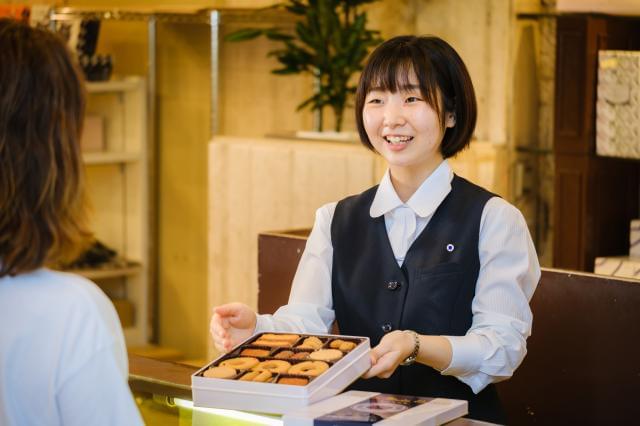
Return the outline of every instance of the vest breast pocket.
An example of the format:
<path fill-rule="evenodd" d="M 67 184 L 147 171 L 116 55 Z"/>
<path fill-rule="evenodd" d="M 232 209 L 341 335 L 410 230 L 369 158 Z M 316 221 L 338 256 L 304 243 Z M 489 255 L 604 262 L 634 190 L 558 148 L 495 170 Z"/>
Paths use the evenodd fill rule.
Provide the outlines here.
<path fill-rule="evenodd" d="M 410 284 L 405 307 L 406 320 L 420 329 L 423 333 L 432 334 L 447 334 L 451 333 L 450 327 L 452 323 L 456 305 L 459 299 L 460 293 L 464 280 L 464 268 L 458 263 L 442 263 L 429 268 L 418 270 Z"/>

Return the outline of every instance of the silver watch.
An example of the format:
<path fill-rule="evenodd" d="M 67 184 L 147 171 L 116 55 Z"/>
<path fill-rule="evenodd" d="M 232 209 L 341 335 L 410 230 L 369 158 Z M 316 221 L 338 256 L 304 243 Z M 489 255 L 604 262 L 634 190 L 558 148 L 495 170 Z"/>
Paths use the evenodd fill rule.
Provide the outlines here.
<path fill-rule="evenodd" d="M 409 332 L 407 333 L 413 334 L 412 335 L 414 339 L 414 347 L 412 353 L 406 358 L 402 361 L 400 365 L 404 366 L 408 366 L 413 364 L 415 362 L 419 352 L 420 347 L 420 343 L 419 336 L 415 331 L 411 330 L 404 330 L 404 332 Z"/>

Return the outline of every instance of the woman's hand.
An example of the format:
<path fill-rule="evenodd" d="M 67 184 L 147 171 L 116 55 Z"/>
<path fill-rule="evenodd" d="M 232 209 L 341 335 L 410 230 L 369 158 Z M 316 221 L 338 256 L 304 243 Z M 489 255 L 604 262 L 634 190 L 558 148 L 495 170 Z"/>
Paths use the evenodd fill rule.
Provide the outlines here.
<path fill-rule="evenodd" d="M 367 378 L 375 377 L 386 378 L 390 377 L 401 363 L 413 352 L 414 344 L 414 340 L 411 334 L 396 330 L 384 336 L 378 345 L 370 351 L 372 366 L 362 377 Z"/>
<path fill-rule="evenodd" d="M 239 303 L 228 303 L 214 308 L 210 324 L 210 330 L 215 346 L 219 351 L 226 352 L 230 351 L 233 347 L 245 340 L 253 334 L 255 329 L 257 318 L 256 314 L 249 306 Z"/>

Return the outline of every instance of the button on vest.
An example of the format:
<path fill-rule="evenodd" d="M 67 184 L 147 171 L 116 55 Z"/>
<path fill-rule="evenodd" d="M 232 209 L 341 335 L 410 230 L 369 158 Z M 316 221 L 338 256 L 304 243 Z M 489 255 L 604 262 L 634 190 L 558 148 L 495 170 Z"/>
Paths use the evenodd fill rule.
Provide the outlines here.
<path fill-rule="evenodd" d="M 401 286 L 401 283 L 397 281 L 389 281 L 387 284 L 387 289 L 391 291 L 393 291 L 397 289 Z"/>

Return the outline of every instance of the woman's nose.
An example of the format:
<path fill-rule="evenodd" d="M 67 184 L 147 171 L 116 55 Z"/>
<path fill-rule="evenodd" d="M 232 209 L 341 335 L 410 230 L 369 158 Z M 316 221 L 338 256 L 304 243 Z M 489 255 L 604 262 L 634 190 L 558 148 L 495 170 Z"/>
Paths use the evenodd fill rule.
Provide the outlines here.
<path fill-rule="evenodd" d="M 405 124 L 405 118 L 401 107 L 391 102 L 385 105 L 384 120 L 383 124 L 387 127 L 394 127 L 399 126 Z"/>

